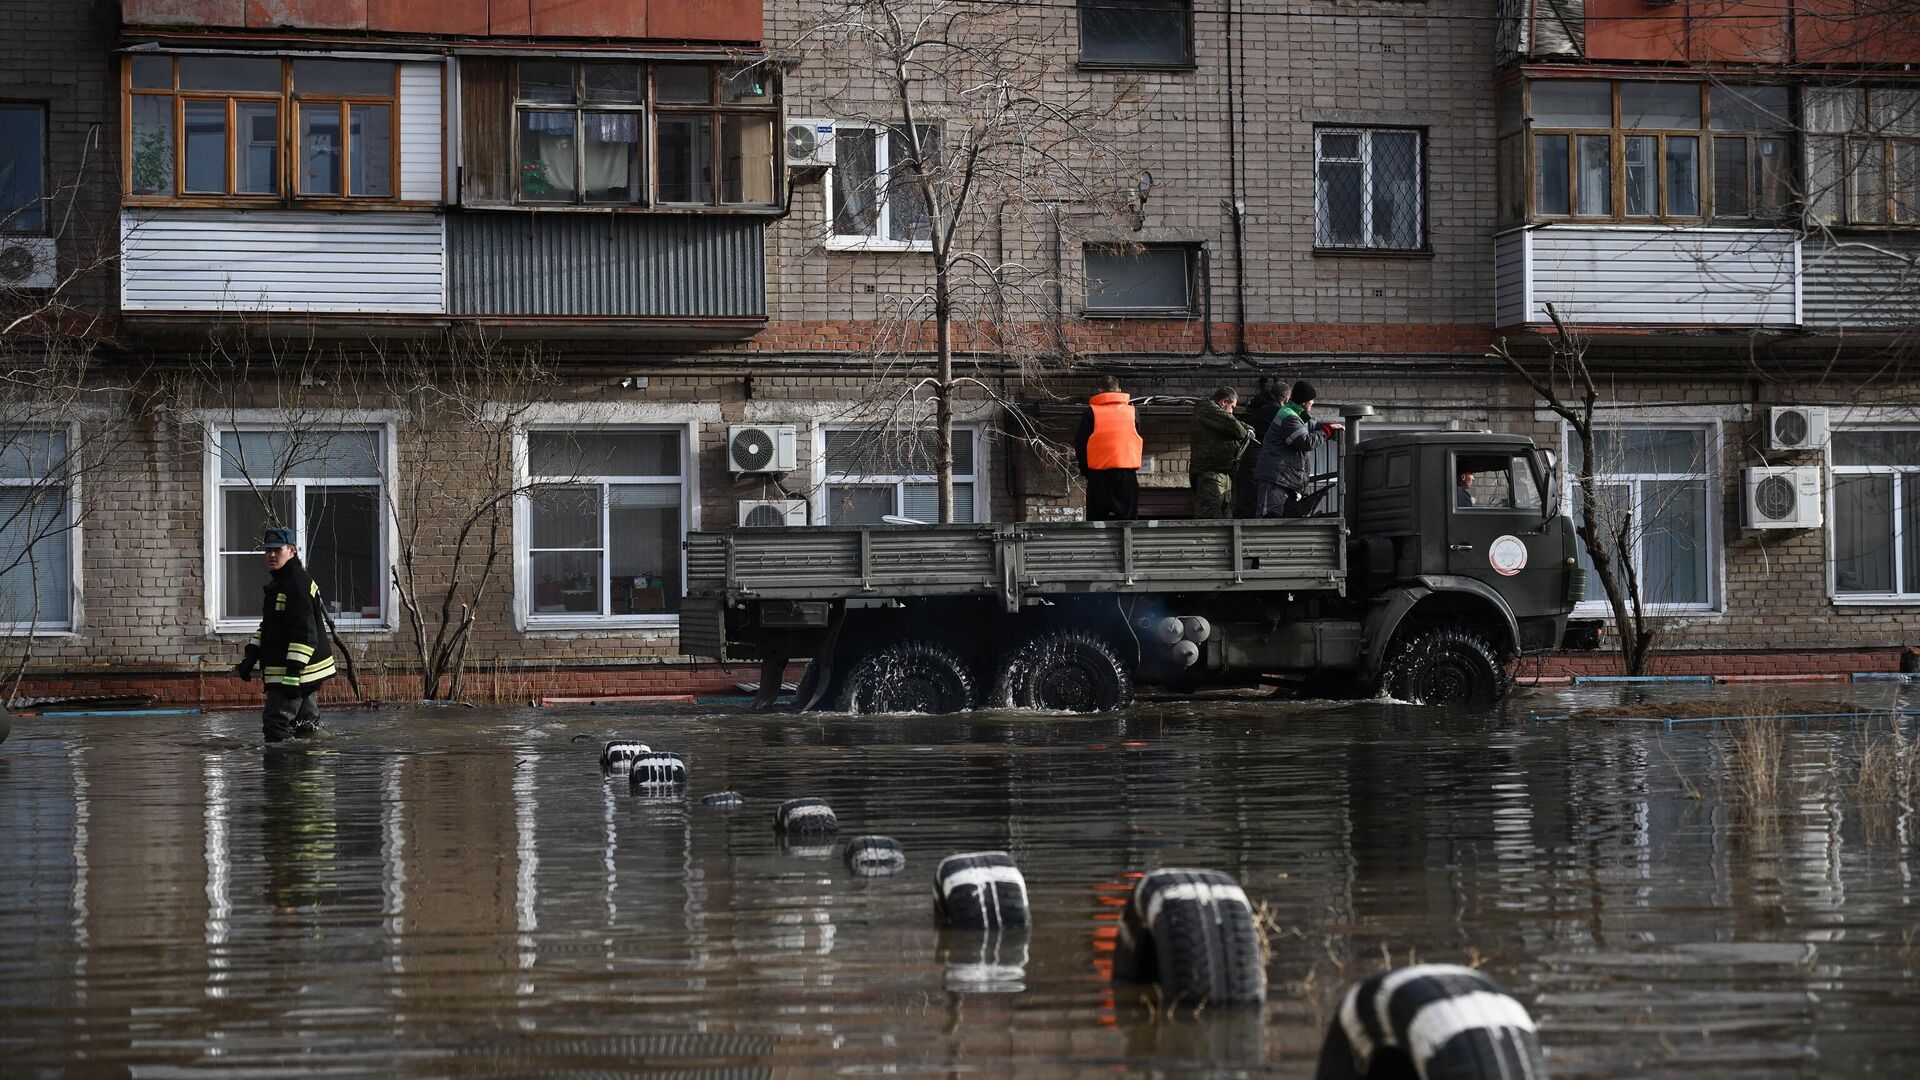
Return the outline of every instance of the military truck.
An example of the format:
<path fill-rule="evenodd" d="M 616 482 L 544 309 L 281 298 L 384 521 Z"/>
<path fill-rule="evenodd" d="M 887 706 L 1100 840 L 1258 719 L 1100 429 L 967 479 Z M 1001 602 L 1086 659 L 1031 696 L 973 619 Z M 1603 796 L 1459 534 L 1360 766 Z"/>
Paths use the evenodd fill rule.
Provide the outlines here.
<path fill-rule="evenodd" d="M 1290 519 L 759 527 L 692 533 L 687 540 L 687 595 L 681 615 L 681 649 L 693 657 L 761 661 L 764 703 L 790 661 L 811 658 L 797 695 L 801 707 L 867 712 L 951 713 L 988 705 L 1088 712 L 1123 707 L 1142 684 L 1182 690 L 1273 682 L 1309 691 L 1384 692 L 1402 700 L 1455 705 L 1490 705 L 1510 688 L 1509 664 L 1518 656 L 1561 646 L 1586 582 L 1570 521 L 1558 507 L 1554 457 L 1523 436 L 1461 431 L 1411 433 L 1361 440 L 1367 406 L 1345 408 L 1338 505 L 1322 515 Z"/>

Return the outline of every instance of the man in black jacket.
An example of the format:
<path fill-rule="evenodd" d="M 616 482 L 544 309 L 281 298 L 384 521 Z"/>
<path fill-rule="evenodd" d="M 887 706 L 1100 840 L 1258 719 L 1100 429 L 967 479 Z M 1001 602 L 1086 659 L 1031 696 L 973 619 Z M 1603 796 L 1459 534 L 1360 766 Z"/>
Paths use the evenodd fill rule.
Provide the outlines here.
<path fill-rule="evenodd" d="M 263 593 L 263 621 L 246 648 L 245 658 L 234 670 L 243 679 L 250 679 L 255 665 L 262 665 L 265 690 L 262 731 L 268 743 L 315 734 L 320 722 L 314 697 L 324 681 L 336 673 L 320 592 L 299 559 L 292 530 L 272 526 L 264 531 L 262 549 L 271 575 Z"/>

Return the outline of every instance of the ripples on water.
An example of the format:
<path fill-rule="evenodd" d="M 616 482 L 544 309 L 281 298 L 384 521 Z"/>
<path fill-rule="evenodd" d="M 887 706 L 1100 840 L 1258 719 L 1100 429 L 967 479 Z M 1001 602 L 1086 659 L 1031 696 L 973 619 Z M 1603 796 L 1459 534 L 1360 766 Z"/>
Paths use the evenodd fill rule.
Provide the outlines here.
<path fill-rule="evenodd" d="M 1574 695 L 1534 691 L 1494 718 L 1391 705 L 1143 704 L 1116 718 L 812 718 L 546 711 L 333 713 L 326 737 L 300 749 L 260 749 L 253 715 L 23 721 L 0 755 L 0 1074 L 521 1076 L 887 1074 L 1308 1074 L 1338 990 L 1391 960 L 1477 962 L 1533 1009 L 1556 1076 L 1915 1074 L 1912 1026 L 1920 1005 L 1915 822 L 1899 808 L 1862 816 L 1839 777 L 1858 750 L 1857 732 L 1797 728 L 1788 743 L 1791 796 L 1780 808 L 1746 807 L 1725 782 L 1726 738 L 1709 730 L 1528 722 L 1529 712 L 1566 713 Z M 1128 875 L 1163 865 L 1231 871 L 1277 923 L 1266 1008 L 1167 1018 L 1104 974 Z M 941 855 L 980 848 L 1013 851 L 1030 883 L 1035 930 L 1005 939 L 941 935 L 931 918 L 931 871 Z M 910 863 L 898 878 L 854 879 L 833 847 L 782 847 L 769 825 L 777 801 L 802 794 L 828 798 L 846 837 L 871 830 L 901 839 Z M 597 772 L 600 741 L 622 734 L 687 756 L 693 780 L 684 796 L 638 799 Z M 700 794 L 733 788 L 749 801 L 733 810 L 700 806 Z"/>

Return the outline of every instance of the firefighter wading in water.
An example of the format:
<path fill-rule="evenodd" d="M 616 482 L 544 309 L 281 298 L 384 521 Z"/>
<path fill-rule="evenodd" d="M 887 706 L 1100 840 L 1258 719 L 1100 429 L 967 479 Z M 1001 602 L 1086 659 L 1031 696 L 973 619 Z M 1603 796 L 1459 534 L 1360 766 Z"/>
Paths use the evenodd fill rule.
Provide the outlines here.
<path fill-rule="evenodd" d="M 233 669 L 243 680 L 250 679 L 256 664 L 262 667 L 265 697 L 262 723 L 265 740 L 270 743 L 313 735 L 319 727 L 319 714 L 314 698 L 322 683 L 336 672 L 319 591 L 299 559 L 291 529 L 271 527 L 264 530 L 262 550 L 271 575 L 263 593 L 263 621 L 246 648 L 245 659 Z"/>

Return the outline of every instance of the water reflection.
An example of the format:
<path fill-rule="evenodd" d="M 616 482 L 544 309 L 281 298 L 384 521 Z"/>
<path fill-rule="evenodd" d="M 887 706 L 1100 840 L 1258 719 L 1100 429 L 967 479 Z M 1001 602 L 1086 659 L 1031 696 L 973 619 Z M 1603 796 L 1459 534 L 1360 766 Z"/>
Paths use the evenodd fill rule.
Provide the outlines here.
<path fill-rule="evenodd" d="M 1609 1075 L 1699 1067 L 1764 1075 L 1911 1070 L 1920 1063 L 1906 1036 L 1920 961 L 1913 933 L 1913 806 L 1863 806 L 1846 776 L 1861 747 L 1857 731 L 1812 727 L 1788 737 L 1784 798 L 1764 806 L 1738 796 L 1726 737 L 1713 731 L 1528 723 L 1526 711 L 1566 712 L 1565 697 L 1538 696 L 1501 718 L 1369 705 L 1149 704 L 1117 717 L 1043 719 L 989 714 L 961 720 L 525 713 L 345 716 L 318 744 L 249 748 L 249 718 L 216 716 L 187 731 L 154 719 L 52 722 L 15 731 L 0 765 L 0 1052 L 24 1071 L 261 1071 L 319 1051 L 339 1070 L 395 1076 L 684 1069 L 1103 1073 L 1120 1064 L 1307 1075 L 1338 990 L 1388 963 L 1445 959 L 1481 964 L 1535 1010 L 1557 1076 Z M 1265 1008 L 1167 1017 L 1142 990 L 1108 983 L 1114 918 L 1136 873 L 1169 864 L 1231 872 L 1271 916 L 1273 997 Z M 943 854 L 1010 850 L 1028 879 L 1035 928 L 1020 935 L 942 935 L 933 923 L 928 875 Z M 882 831 L 906 845 L 909 871 L 896 877 L 856 878 L 832 844 L 783 845 L 767 825 L 773 805 L 803 794 L 828 799 L 846 836 Z M 685 791 L 640 797 L 597 769 L 598 745 L 617 734 L 684 749 L 692 782 Z M 701 805 L 700 795 L 730 788 L 749 799 L 739 811 Z"/>

